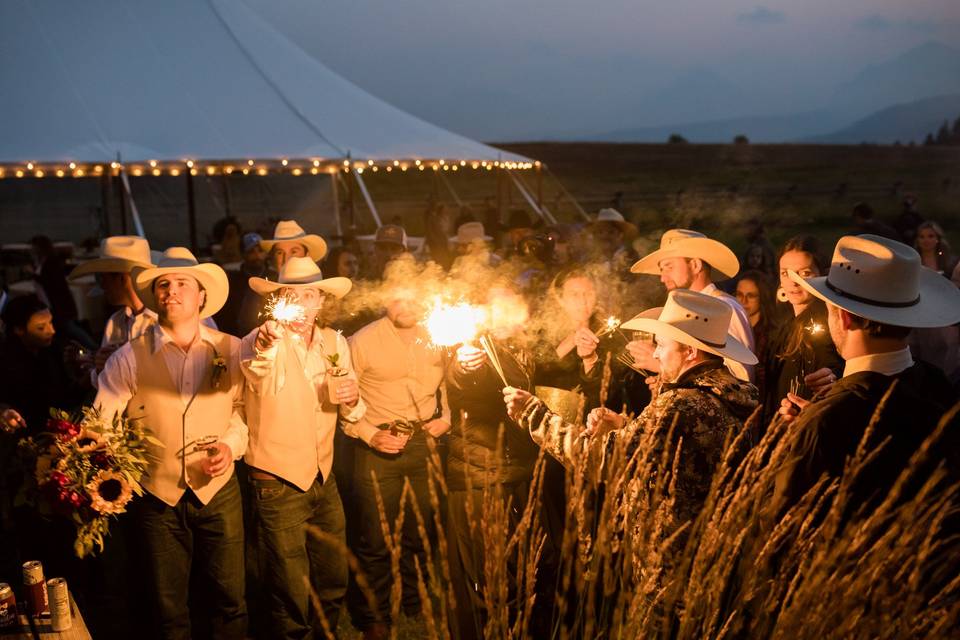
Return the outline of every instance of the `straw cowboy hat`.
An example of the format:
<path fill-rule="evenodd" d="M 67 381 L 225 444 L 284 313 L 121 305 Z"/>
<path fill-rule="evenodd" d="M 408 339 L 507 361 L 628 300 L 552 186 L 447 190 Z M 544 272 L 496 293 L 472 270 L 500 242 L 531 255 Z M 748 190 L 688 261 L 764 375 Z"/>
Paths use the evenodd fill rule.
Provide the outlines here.
<path fill-rule="evenodd" d="M 844 236 L 837 242 L 828 275 L 805 280 L 795 272 L 789 271 L 789 277 L 813 295 L 862 318 L 890 325 L 915 328 L 931 328 L 948 326 L 960 322 L 960 292 L 955 285 L 938 273 L 921 265 L 921 258 L 914 249 L 902 243 L 880 236 L 866 234 L 858 236 Z"/>
<path fill-rule="evenodd" d="M 483 223 L 479 222 L 466 222 L 458 227 L 456 235 L 449 238 L 450 243 L 465 244 L 470 244 L 474 242 L 488 242 L 493 240 L 492 236 L 486 235 Z"/>
<path fill-rule="evenodd" d="M 637 234 L 637 227 L 633 224 L 625 220 L 624 216 L 618 211 L 612 208 L 604 208 L 599 211 L 596 217 L 590 224 L 591 228 L 602 223 L 608 223 L 619 227 L 622 232 L 625 236 L 633 236 Z"/>
<path fill-rule="evenodd" d="M 70 274 L 68 279 L 72 280 L 87 274 L 98 273 L 128 273 L 137 268 L 148 268 L 154 266 L 150 248 L 147 240 L 138 236 L 112 236 L 103 239 L 100 244 L 99 257 L 78 265 Z"/>
<path fill-rule="evenodd" d="M 684 229 L 672 229 L 665 232 L 661 238 L 660 248 L 637 261 L 631 268 L 631 272 L 654 275 L 659 275 L 659 261 L 670 258 L 699 258 L 725 276 L 731 278 L 736 275 L 740 267 L 738 259 L 732 251 L 722 243 L 707 237 L 701 233 Z"/>
<path fill-rule="evenodd" d="M 749 349 L 728 332 L 732 310 L 730 306 L 722 300 L 708 295 L 688 290 L 678 289 L 670 292 L 658 318 L 636 317 L 620 325 L 625 330 L 643 331 L 666 337 L 707 352 L 748 365 L 757 364 L 758 359 Z"/>
<path fill-rule="evenodd" d="M 212 263 L 199 263 L 190 250 L 184 247 L 171 247 L 163 252 L 156 266 L 141 271 L 135 278 L 138 295 L 146 307 L 155 312 L 159 309 L 153 290 L 153 284 L 156 279 L 166 274 L 177 273 L 188 275 L 196 279 L 206 293 L 206 301 L 199 314 L 201 318 L 213 316 L 221 309 L 227 300 L 229 288 L 228 277 L 222 268 Z"/>
<path fill-rule="evenodd" d="M 277 282 L 257 277 L 252 277 L 247 281 L 251 289 L 261 295 L 266 295 L 285 288 L 303 289 L 308 288 L 315 288 L 331 294 L 338 298 L 345 296 L 352 289 L 352 283 L 350 279 L 343 277 L 324 278 L 320 269 L 312 259 L 307 257 L 295 257 L 289 259 L 281 268 Z"/>
<path fill-rule="evenodd" d="M 323 258 L 327 252 L 327 245 L 323 238 L 314 234 L 307 234 L 295 220 L 281 220 L 276 224 L 273 238 L 261 240 L 260 245 L 268 253 L 277 242 L 290 241 L 300 242 L 306 247 L 308 256 L 315 261 Z"/>

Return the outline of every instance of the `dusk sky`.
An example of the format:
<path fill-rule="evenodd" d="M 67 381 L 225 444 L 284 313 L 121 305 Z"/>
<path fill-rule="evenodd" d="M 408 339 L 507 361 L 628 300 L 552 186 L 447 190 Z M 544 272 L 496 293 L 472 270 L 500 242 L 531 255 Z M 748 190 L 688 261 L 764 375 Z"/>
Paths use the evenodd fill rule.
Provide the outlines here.
<path fill-rule="evenodd" d="M 651 1 L 629 0 L 489 0 L 481 2 L 426 0 L 380 1 L 248 0 L 252 7 L 318 59 L 372 93 L 433 122 L 485 140 L 534 138 L 555 135 L 585 135 L 633 126 L 658 125 L 738 116 L 775 115 L 828 108 L 838 88 L 867 66 L 894 58 L 911 48 L 932 41 L 960 48 L 960 2 L 953 0 L 818 0 L 757 2 L 688 0 Z"/>

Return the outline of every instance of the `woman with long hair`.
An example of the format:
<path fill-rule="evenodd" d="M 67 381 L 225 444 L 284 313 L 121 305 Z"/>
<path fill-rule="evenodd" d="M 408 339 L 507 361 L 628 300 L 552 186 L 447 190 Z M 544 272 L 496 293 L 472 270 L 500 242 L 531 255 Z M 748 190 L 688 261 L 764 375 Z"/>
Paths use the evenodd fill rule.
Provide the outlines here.
<path fill-rule="evenodd" d="M 775 416 L 782 400 L 789 393 L 808 399 L 821 390 L 831 385 L 841 374 L 842 362 L 829 333 L 826 305 L 789 278 L 789 272 L 793 271 L 805 279 L 819 276 L 826 272 L 828 264 L 821 255 L 815 238 L 806 234 L 789 239 L 781 250 L 778 260 L 781 297 L 785 298 L 792 311 L 792 317 L 770 337 L 765 365 L 766 387 L 764 394 L 764 424 Z"/>
<path fill-rule="evenodd" d="M 738 301 L 747 313 L 755 339 L 755 353 L 760 361 L 755 370 L 756 384 L 761 393 L 764 392 L 766 379 L 766 356 L 771 336 L 780 326 L 781 315 L 777 307 L 774 281 L 764 272 L 757 270 L 746 270 L 738 275 L 735 293 Z"/>
<path fill-rule="evenodd" d="M 930 268 L 950 278 L 958 263 L 958 258 L 952 253 L 950 245 L 946 238 L 943 230 L 937 222 L 927 220 L 918 226 L 916 239 L 914 243 L 914 247 L 920 255 L 923 266 Z"/>
<path fill-rule="evenodd" d="M 923 360 L 941 368 L 954 382 L 960 374 L 960 327 L 954 325 L 949 327 L 914 329 L 908 339 L 913 357 L 917 360 Z M 914 247 L 920 255 L 923 266 L 935 270 L 953 281 L 960 287 L 960 261 L 952 252 L 943 230 L 937 222 L 925 221 L 918 226 Z"/>

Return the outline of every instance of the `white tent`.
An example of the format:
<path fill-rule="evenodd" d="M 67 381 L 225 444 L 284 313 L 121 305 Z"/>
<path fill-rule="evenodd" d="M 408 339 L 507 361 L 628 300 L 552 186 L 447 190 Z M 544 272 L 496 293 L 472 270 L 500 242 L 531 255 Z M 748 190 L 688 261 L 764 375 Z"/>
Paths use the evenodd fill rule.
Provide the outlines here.
<path fill-rule="evenodd" d="M 304 166 L 331 166 L 346 160 L 380 163 L 399 161 L 479 161 L 505 163 L 511 168 L 530 166 L 527 158 L 485 145 L 430 124 L 375 97 L 334 73 L 270 26 L 240 0 L 2 0 L 0 6 L 0 82 L 5 98 L 0 109 L 0 167 L 8 172 L 69 166 L 75 172 L 95 163 L 156 163 L 154 167 L 192 162 L 251 162 L 278 169 L 282 160 L 305 162 Z"/>

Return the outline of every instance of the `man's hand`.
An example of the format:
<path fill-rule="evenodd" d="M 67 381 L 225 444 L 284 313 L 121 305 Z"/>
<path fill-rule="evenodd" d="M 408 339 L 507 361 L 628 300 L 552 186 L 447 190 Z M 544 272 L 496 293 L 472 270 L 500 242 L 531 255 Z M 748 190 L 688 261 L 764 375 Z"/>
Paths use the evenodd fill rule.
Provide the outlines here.
<path fill-rule="evenodd" d="M 470 345 L 465 344 L 458 348 L 456 354 L 458 366 L 464 371 L 468 373 L 477 371 L 483 366 L 486 361 L 486 355 L 484 351 Z"/>
<path fill-rule="evenodd" d="M 599 339 L 589 328 L 580 328 L 574 333 L 577 351 L 577 355 L 582 359 L 587 360 L 592 359 L 596 354 L 597 347 L 599 343 Z"/>
<path fill-rule="evenodd" d="M 353 378 L 343 377 L 337 382 L 336 396 L 340 404 L 355 407 L 359 399 L 359 391 L 357 382 Z"/>
<path fill-rule="evenodd" d="M 266 320 L 259 328 L 255 343 L 256 349 L 261 352 L 269 349 L 281 339 L 283 334 L 283 330 L 280 324 L 273 320 Z"/>
<path fill-rule="evenodd" d="M 647 340 L 634 340 L 627 343 L 626 348 L 634 360 L 634 366 L 652 373 L 659 373 L 660 368 L 659 363 L 653 356 L 655 349 L 655 344 Z"/>
<path fill-rule="evenodd" d="M 805 386 L 815 393 L 836 383 L 836 377 L 832 370 L 828 368 L 822 368 L 803 377 Z"/>
<path fill-rule="evenodd" d="M 787 422 L 795 420 L 802 410 L 810 404 L 810 402 L 791 392 L 787 392 L 787 397 L 781 400 L 781 405 L 778 411 L 779 415 Z"/>
<path fill-rule="evenodd" d="M 222 442 L 217 442 L 210 446 L 206 451 L 207 457 L 202 460 L 201 465 L 204 472 L 211 477 L 215 477 L 223 474 L 229 467 L 233 459 L 233 455 L 229 445 Z"/>
<path fill-rule="evenodd" d="M 526 405 L 531 397 L 534 396 L 525 390 L 507 386 L 503 390 L 503 399 L 506 406 L 508 415 L 515 420 L 518 418 L 520 413 Z"/>
<path fill-rule="evenodd" d="M 10 408 L 5 408 L 0 413 L 0 429 L 5 433 L 13 433 L 27 426 L 24 420 L 17 410 Z"/>
<path fill-rule="evenodd" d="M 611 431 L 622 428 L 626 422 L 626 417 L 611 410 L 603 407 L 599 407 L 592 410 L 587 417 L 585 433 L 591 437 L 602 435 Z"/>
<path fill-rule="evenodd" d="M 423 430 L 427 432 L 427 434 L 434 438 L 438 438 L 447 432 L 451 427 L 450 423 L 441 418 L 436 418 L 423 425 Z"/>
<path fill-rule="evenodd" d="M 660 386 L 660 379 L 659 374 L 651 376 L 645 378 L 644 381 L 650 391 L 651 395 L 651 402 L 657 397 L 659 392 Z"/>
<path fill-rule="evenodd" d="M 103 371 L 106 362 L 112 354 L 123 345 L 118 344 L 111 344 L 99 348 L 94 355 L 93 361 L 96 370 L 98 374 Z"/>
<path fill-rule="evenodd" d="M 400 453 L 406 445 L 407 439 L 392 435 L 389 430 L 379 430 L 370 438 L 369 446 L 379 452 L 390 455 L 394 455 Z"/>

